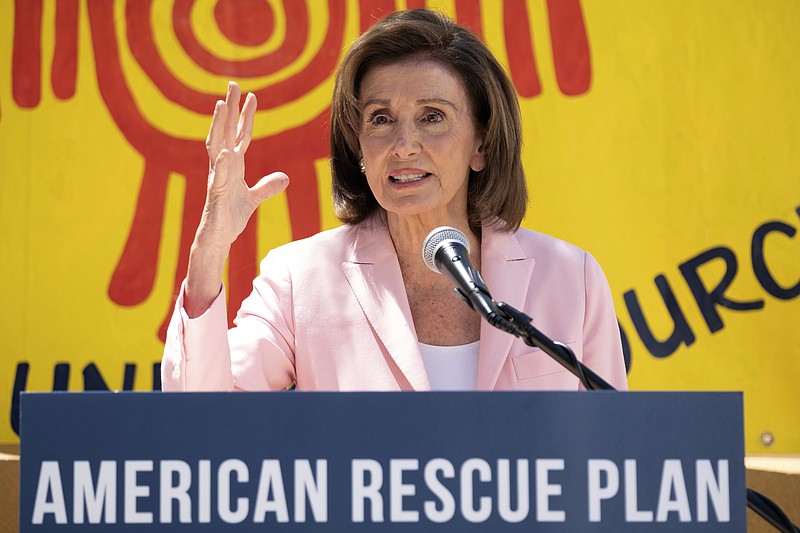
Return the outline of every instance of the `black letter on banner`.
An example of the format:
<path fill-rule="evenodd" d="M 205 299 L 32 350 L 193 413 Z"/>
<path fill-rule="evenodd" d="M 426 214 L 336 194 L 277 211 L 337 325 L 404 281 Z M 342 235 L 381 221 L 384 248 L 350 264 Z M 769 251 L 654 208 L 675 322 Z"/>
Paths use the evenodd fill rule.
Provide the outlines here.
<path fill-rule="evenodd" d="M 671 355 L 682 343 L 689 347 L 695 340 L 695 336 L 684 315 L 666 278 L 662 275 L 658 275 L 655 279 L 655 283 L 660 293 L 674 324 L 674 330 L 666 341 L 658 341 L 653 334 L 641 310 L 635 291 L 628 291 L 623 296 L 630 316 L 640 338 L 648 350 L 653 356 L 661 358 Z"/>
<path fill-rule="evenodd" d="M 748 302 L 738 302 L 725 297 L 724 293 L 733 281 L 738 269 L 737 259 L 733 251 L 725 247 L 717 247 L 704 252 L 680 265 L 679 268 L 687 282 L 707 323 L 709 330 L 713 333 L 723 328 L 724 324 L 715 306 L 721 306 L 729 309 L 741 311 L 760 309 L 764 307 L 764 300 L 756 300 Z M 722 280 L 709 292 L 705 287 L 698 273 L 699 267 L 715 259 L 722 259 L 726 264 L 726 270 Z"/>
<path fill-rule="evenodd" d="M 105 381 L 94 363 L 90 363 L 83 369 L 84 387 L 84 391 L 108 391 L 109 389 Z"/>
<path fill-rule="evenodd" d="M 57 363 L 54 369 L 53 383 L 52 390 L 55 391 L 67 391 L 68 389 L 70 372 L 70 363 Z"/>
<path fill-rule="evenodd" d="M 19 431 L 20 393 L 26 390 L 27 381 L 30 364 L 24 362 L 22 363 L 18 363 L 15 378 L 11 402 L 11 411 L 10 415 L 12 431 L 19 436 Z"/>
<path fill-rule="evenodd" d="M 627 335 L 618 320 L 618 326 L 620 333 L 623 354 L 624 362 L 626 369 L 626 374 L 630 373 L 632 361 L 631 360 L 631 350 L 630 345 L 628 341 Z"/>
<path fill-rule="evenodd" d="M 152 375 L 153 391 L 162 391 L 161 376 L 161 363 L 159 362 L 153 364 Z"/>
<path fill-rule="evenodd" d="M 751 256 L 753 268 L 756 277 L 761 285 L 770 295 L 783 300 L 790 300 L 800 295 L 800 282 L 791 287 L 787 288 L 780 286 L 770 272 L 766 264 L 764 256 L 764 241 L 767 235 L 772 232 L 780 232 L 792 238 L 796 235 L 796 230 L 792 227 L 782 222 L 773 221 L 764 224 L 757 228 L 752 237 L 751 250 Z"/>
<path fill-rule="evenodd" d="M 131 363 L 126 363 L 125 365 L 123 381 L 123 391 L 132 391 L 134 388 L 134 382 L 136 371 L 136 365 Z"/>

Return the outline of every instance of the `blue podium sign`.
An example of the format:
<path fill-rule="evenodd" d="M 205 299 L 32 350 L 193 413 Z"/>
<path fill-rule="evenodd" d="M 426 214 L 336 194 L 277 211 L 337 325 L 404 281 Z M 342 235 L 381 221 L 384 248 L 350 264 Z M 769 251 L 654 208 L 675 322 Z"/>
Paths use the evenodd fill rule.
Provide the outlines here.
<path fill-rule="evenodd" d="M 738 393 L 574 392 L 437 393 L 31 393 L 22 395 L 20 531 L 297 531 L 320 532 L 399 531 L 462 532 L 468 531 L 617 532 L 650 531 L 745 532 L 746 511 L 742 395 Z"/>

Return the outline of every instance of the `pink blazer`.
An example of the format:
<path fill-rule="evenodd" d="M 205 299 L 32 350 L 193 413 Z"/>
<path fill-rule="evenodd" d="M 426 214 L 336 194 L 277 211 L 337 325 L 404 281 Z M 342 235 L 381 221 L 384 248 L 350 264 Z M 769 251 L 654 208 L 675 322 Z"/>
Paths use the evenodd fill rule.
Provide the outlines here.
<path fill-rule="evenodd" d="M 236 326 L 228 332 L 224 289 L 205 315 L 189 320 L 182 308 L 183 294 L 179 296 L 167 334 L 162 369 L 163 390 L 276 390 L 296 383 L 298 390 L 357 391 L 430 390 L 397 258 L 388 230 L 382 224 L 343 226 L 275 249 L 264 258 L 251 295 L 244 301 L 235 321 Z M 618 389 L 627 389 L 620 337 L 608 284 L 597 262 L 585 251 L 546 235 L 523 229 L 511 234 L 483 228 L 481 272 L 494 298 L 508 303 L 533 317 L 533 324 L 551 338 L 568 344 L 583 362 Z M 574 390 L 580 388 L 578 380 L 548 356 L 482 321 L 477 384 L 478 390 Z M 453 309 L 465 304 L 453 293 Z"/>

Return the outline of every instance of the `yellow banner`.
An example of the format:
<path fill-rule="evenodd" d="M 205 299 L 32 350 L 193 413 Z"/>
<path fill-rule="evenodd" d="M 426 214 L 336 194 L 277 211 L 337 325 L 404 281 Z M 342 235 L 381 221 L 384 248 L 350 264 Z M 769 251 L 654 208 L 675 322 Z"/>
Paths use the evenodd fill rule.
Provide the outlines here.
<path fill-rule="evenodd" d="M 248 158 L 248 181 L 274 170 L 285 170 L 293 180 L 288 192 L 266 203 L 232 252 L 228 285 L 232 308 L 247 294 L 260 257 L 274 246 L 337 225 L 330 203 L 327 128 L 333 70 L 350 42 L 377 17 L 396 8 L 436 6 L 479 33 L 507 68 L 519 93 L 524 119 L 524 160 L 533 199 L 524 225 L 575 243 L 595 254 L 609 277 L 626 343 L 633 390 L 741 390 L 745 393 L 746 443 L 748 453 L 800 453 L 800 393 L 794 382 L 800 374 L 800 327 L 800 102 L 796 96 L 800 80 L 798 20 L 800 5 L 792 1 L 627 2 L 537 1 L 308 0 L 295 2 L 242 0 L 80 1 L 19 0 L 0 5 L 0 185 L 0 272 L 5 295 L 0 317 L 0 443 L 17 441 L 19 392 L 86 389 L 151 390 L 157 387 L 164 323 L 181 280 L 205 193 L 204 141 L 214 104 L 231 78 L 260 97 L 255 136 Z"/>

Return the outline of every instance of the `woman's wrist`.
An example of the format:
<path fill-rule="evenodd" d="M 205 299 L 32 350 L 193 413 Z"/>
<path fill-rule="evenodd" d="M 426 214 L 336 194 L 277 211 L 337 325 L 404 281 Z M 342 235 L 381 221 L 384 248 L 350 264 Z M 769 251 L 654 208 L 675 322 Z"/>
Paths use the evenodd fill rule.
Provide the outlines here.
<path fill-rule="evenodd" d="M 219 294 L 222 283 L 225 264 L 230 248 L 219 248 L 203 246 L 194 243 L 190 252 L 184 298 L 184 310 L 191 319 L 201 315 L 208 309 Z"/>

